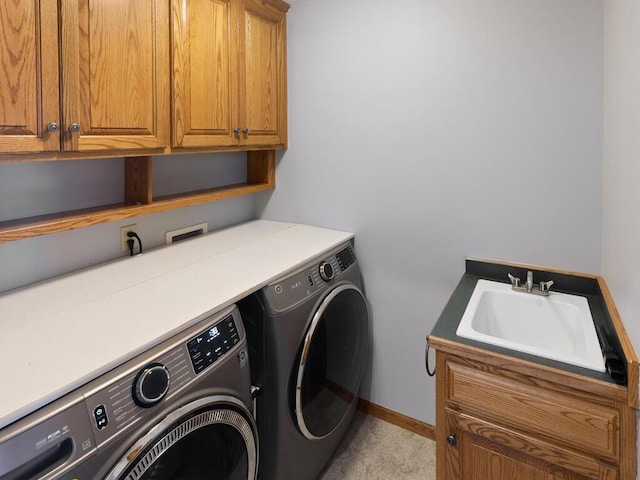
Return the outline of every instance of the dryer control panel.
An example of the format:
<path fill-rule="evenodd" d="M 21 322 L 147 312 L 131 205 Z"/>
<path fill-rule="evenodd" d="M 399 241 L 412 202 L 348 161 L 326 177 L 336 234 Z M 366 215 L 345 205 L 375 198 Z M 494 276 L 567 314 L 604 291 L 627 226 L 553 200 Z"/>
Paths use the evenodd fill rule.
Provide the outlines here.
<path fill-rule="evenodd" d="M 277 311 L 283 311 L 296 305 L 314 294 L 327 285 L 335 283 L 350 267 L 356 263 L 356 259 L 352 245 L 348 243 L 332 251 L 329 255 L 297 272 L 266 287 L 263 292 L 268 298 L 269 305 Z"/>

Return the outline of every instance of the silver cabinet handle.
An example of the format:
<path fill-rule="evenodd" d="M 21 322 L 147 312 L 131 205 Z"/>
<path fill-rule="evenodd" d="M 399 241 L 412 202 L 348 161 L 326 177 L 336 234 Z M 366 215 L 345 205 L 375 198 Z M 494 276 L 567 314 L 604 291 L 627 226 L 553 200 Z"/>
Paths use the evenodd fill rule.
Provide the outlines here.
<path fill-rule="evenodd" d="M 76 123 L 71 123 L 68 128 L 69 132 L 74 133 L 78 133 L 80 130 L 80 125 Z"/>
<path fill-rule="evenodd" d="M 239 127 L 237 127 L 233 129 L 233 133 L 235 134 L 239 134 L 241 131 Z"/>
<path fill-rule="evenodd" d="M 242 133 L 245 135 L 249 135 L 250 131 L 249 129 L 245 127 L 244 129 L 243 127 Z"/>
<path fill-rule="evenodd" d="M 57 123 L 55 122 L 51 122 L 47 124 L 47 131 L 51 132 L 55 132 L 58 131 L 59 127 Z"/>

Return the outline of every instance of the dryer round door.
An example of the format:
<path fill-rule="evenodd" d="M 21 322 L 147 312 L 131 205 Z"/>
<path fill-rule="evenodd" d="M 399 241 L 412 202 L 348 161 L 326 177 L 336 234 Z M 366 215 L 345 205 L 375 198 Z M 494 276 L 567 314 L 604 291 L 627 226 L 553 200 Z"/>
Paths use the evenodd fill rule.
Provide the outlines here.
<path fill-rule="evenodd" d="M 255 480 L 257 474 L 258 450 L 257 431 L 251 414 L 238 399 L 226 396 L 210 396 L 192 402 L 172 412 L 137 441 L 120 459 L 105 478 L 107 480 L 202 480 L 211 478 L 229 480 Z"/>
<path fill-rule="evenodd" d="M 348 414 L 356 399 L 365 368 L 369 349 L 370 324 L 368 304 L 362 292 L 352 284 L 343 284 L 331 291 L 323 300 L 314 315 L 303 344 L 298 367 L 295 394 L 295 413 L 300 431 L 307 439 L 315 440 L 323 438 L 331 434 Z"/>

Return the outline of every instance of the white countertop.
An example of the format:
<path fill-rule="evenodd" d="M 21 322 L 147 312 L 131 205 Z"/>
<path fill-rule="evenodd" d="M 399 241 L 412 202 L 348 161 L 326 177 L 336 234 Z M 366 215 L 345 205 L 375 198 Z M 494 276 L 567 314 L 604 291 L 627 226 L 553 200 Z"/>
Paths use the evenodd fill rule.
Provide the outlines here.
<path fill-rule="evenodd" d="M 0 429 L 82 385 L 205 317 L 256 291 L 282 275 L 352 238 L 354 234 L 303 225 L 263 221 L 251 221 L 184 242 L 83 270 L 0 295 L 0 376 Z"/>

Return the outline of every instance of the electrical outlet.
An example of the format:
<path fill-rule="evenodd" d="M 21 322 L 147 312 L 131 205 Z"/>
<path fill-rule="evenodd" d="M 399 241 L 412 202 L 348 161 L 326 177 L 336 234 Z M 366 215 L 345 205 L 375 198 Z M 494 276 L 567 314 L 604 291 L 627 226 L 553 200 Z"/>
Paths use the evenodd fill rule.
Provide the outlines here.
<path fill-rule="evenodd" d="M 137 233 L 137 224 L 132 224 L 130 225 L 121 227 L 120 231 L 121 249 L 122 252 L 129 252 L 129 248 L 127 242 L 129 238 L 128 236 L 127 238 L 127 232 L 132 231 Z"/>

